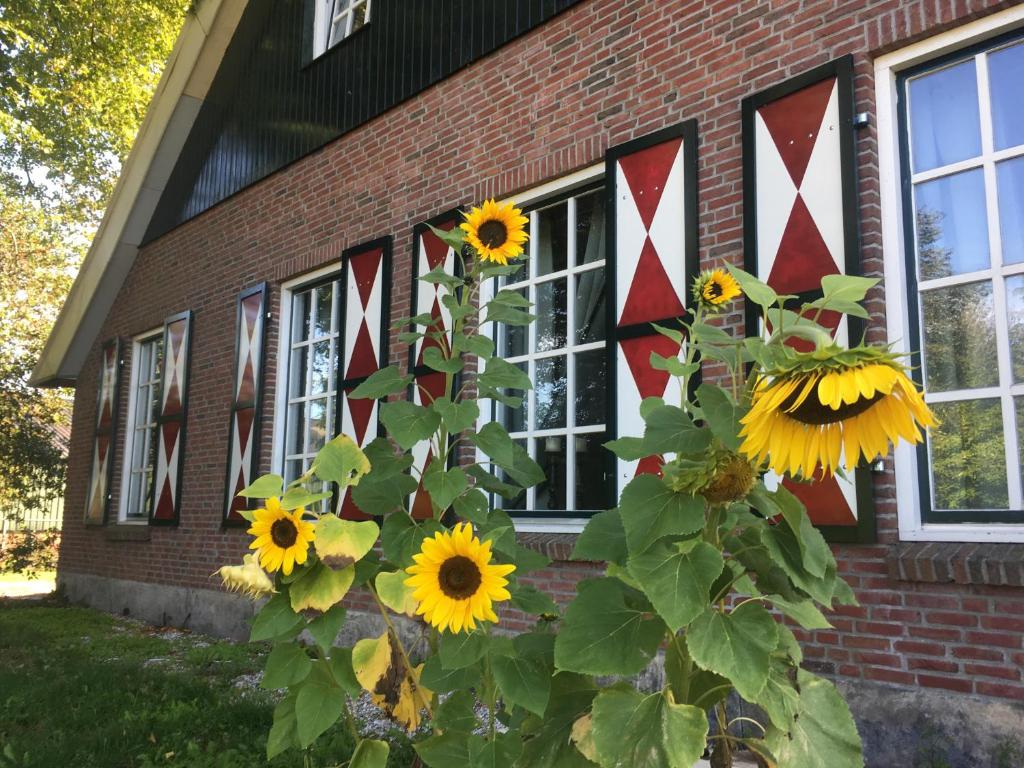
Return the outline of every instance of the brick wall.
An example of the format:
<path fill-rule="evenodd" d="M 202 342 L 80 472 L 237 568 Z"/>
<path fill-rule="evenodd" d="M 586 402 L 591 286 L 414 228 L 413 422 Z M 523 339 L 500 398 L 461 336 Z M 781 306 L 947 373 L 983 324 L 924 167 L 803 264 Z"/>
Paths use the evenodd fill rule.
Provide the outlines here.
<path fill-rule="evenodd" d="M 272 286 L 262 443 L 263 468 L 269 470 L 276 365 L 276 331 L 281 281 L 338 259 L 342 248 L 389 233 L 396 237 L 392 316 L 408 314 L 412 225 L 436 213 L 483 197 L 508 195 L 602 160 L 606 148 L 687 118 L 697 118 L 699 129 L 700 251 L 703 263 L 742 262 L 740 99 L 847 52 L 855 56 L 857 110 L 874 114 L 872 56 L 1015 3 L 959 0 L 672 2 L 590 0 L 301 161 L 234 196 L 142 250 L 100 335 L 126 338 L 160 325 L 166 315 L 189 308 L 195 311 L 189 418 L 180 528 L 140 531 L 125 542 L 112 529 L 85 529 L 77 512 L 66 516 L 61 567 L 70 571 L 190 586 L 215 586 L 210 574 L 221 564 L 238 558 L 248 543 L 242 530 L 221 530 L 237 291 L 265 278 Z M 946 552 L 944 576 L 916 564 L 928 553 L 898 551 L 892 461 L 875 478 L 879 545 L 836 548 L 841 570 L 857 592 L 862 607 L 839 610 L 834 630 L 811 633 L 807 656 L 818 669 L 835 675 L 1024 700 L 1024 589 L 988 583 L 1021 584 L 1020 578 L 976 578 L 955 562 L 971 553 Z M 859 197 L 865 273 L 882 276 L 877 138 L 873 125 L 858 133 Z M 98 341 L 81 375 L 77 393 L 67 502 L 69 511 L 84 508 L 98 361 Z M 596 573 L 596 566 L 559 561 L 532 578 L 568 600 L 576 580 Z M 870 296 L 871 341 L 885 340 L 884 301 L 880 287 Z M 531 536 L 534 545 L 563 554 L 567 543 Z M 392 339 L 392 360 L 404 366 L 406 349 Z M 119 490 L 122 450 L 117 450 L 113 488 Z M 128 377 L 126 364 L 120 403 L 125 409 Z M 742 319 L 735 315 L 726 324 L 737 331 Z"/>

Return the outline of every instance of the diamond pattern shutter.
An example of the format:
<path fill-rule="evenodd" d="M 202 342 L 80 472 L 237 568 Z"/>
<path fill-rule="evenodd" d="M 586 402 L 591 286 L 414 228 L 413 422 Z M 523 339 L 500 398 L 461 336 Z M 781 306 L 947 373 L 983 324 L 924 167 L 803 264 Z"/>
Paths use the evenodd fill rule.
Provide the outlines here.
<path fill-rule="evenodd" d="M 187 411 L 187 390 L 189 374 L 190 350 L 193 317 L 190 310 L 167 318 L 164 325 L 163 358 L 161 377 L 161 407 L 157 422 L 157 446 L 152 495 L 150 501 L 150 525 L 178 525 L 179 518 Z"/>
<path fill-rule="evenodd" d="M 610 206 L 608 242 L 612 243 L 609 309 L 612 332 L 609 370 L 614 372 L 609 418 L 613 436 L 641 436 L 645 427 L 639 415 L 639 405 L 646 397 L 671 397 L 669 373 L 653 369 L 649 362 L 652 351 L 664 356 L 681 355 L 681 345 L 652 330 L 651 322 L 678 328 L 677 319 L 686 315 L 689 287 L 697 272 L 696 122 L 692 120 L 609 149 L 606 155 L 606 173 Z M 616 475 L 618 490 L 638 474 L 659 472 L 663 457 L 653 456 L 636 461 L 616 461 Z"/>
<path fill-rule="evenodd" d="M 795 294 L 804 302 L 820 297 L 820 278 L 833 273 L 860 274 L 860 259 L 857 220 L 855 149 L 853 127 L 852 58 L 844 57 L 743 100 L 744 190 L 744 232 L 746 267 L 781 294 Z M 833 477 L 806 484 L 783 480 L 783 484 L 803 501 L 813 522 L 834 541 L 869 541 L 875 539 L 869 470 L 858 469 L 852 481 Z M 824 313 L 819 319 L 840 343 L 859 340 L 863 329 L 861 322 L 854 323 L 833 313 Z M 747 334 L 762 333 L 756 309 L 748 303 Z M 807 342 L 793 341 L 796 348 L 811 348 Z M 766 483 L 779 483 L 779 477 L 767 477 Z"/>
<path fill-rule="evenodd" d="M 267 285 L 264 283 L 240 292 L 237 303 L 235 374 L 230 419 L 224 514 L 224 525 L 247 525 L 247 520 L 238 512 L 252 507 L 252 502 L 236 495 L 250 484 L 258 472 L 259 458 L 260 417 L 263 376 L 263 344 L 266 314 Z"/>
<path fill-rule="evenodd" d="M 387 237 L 348 249 L 342 253 L 343 275 L 343 354 L 340 373 L 337 432 L 352 437 L 360 447 L 364 447 L 379 435 L 378 405 L 376 400 L 364 399 L 350 400 L 347 395 L 369 376 L 387 364 L 390 284 L 391 280 L 391 238 Z M 350 519 L 368 519 L 366 515 L 357 507 L 346 489 L 340 501 L 340 516 Z"/>
<path fill-rule="evenodd" d="M 433 321 L 432 329 L 442 334 L 440 338 L 423 338 L 411 345 L 409 367 L 414 377 L 411 393 L 411 400 L 418 405 L 425 405 L 445 395 L 445 375 L 432 370 L 423 364 L 423 351 L 432 346 L 450 350 L 453 326 L 450 312 L 443 304 L 442 297 L 448 293 L 448 288 L 418 280 L 420 276 L 439 266 L 449 273 L 460 274 L 461 270 L 454 250 L 434 235 L 425 222 L 416 226 L 413 233 L 413 277 L 411 315 L 430 314 Z M 421 484 L 409 500 L 409 511 L 417 520 L 432 517 L 430 501 Z M 462 219 L 460 209 L 453 209 L 430 220 L 429 224 L 447 232 L 456 227 Z M 434 458 L 431 449 L 421 444 L 413 449 L 414 466 L 421 474 Z M 453 378 L 453 389 L 459 385 Z"/>
<path fill-rule="evenodd" d="M 102 344 L 101 353 L 93 452 L 84 522 L 93 525 L 101 525 L 107 522 L 111 495 L 110 491 L 113 465 L 113 449 L 115 442 L 117 420 L 120 365 L 120 348 L 119 339 L 113 338 Z"/>

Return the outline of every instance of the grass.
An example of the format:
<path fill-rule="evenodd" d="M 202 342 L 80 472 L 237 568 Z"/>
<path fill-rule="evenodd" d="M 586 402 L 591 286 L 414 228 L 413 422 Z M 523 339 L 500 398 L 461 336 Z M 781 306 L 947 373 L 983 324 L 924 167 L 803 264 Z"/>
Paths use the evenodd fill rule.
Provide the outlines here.
<path fill-rule="evenodd" d="M 88 609 L 68 607 L 54 601 L 0 601 L 0 768 L 153 768 L 157 766 L 187 766 L 191 768 L 235 768 L 345 765 L 353 748 L 349 734 L 336 724 L 307 754 L 291 751 L 267 764 L 263 745 L 272 720 L 274 700 L 269 692 L 234 685 L 240 677 L 260 671 L 268 648 L 264 645 L 240 645 L 182 633 L 164 632 Z M 394 740 L 389 767 L 408 766 L 413 754 L 406 740 Z"/>
<path fill-rule="evenodd" d="M 22 573 L 0 573 L 0 583 L 7 582 L 20 582 L 29 580 L 27 576 Z M 52 570 L 45 570 L 38 572 L 32 576 L 32 580 L 55 580 L 56 576 L 56 572 Z"/>

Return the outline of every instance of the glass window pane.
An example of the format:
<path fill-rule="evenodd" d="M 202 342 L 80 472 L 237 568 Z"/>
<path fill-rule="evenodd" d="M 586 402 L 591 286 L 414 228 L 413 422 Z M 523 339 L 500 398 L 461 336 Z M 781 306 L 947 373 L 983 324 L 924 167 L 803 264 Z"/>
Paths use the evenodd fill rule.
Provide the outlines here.
<path fill-rule="evenodd" d="M 353 32 L 363 26 L 367 20 L 367 10 L 365 2 L 360 4 L 356 5 L 353 11 L 353 19 L 352 30 Z"/>
<path fill-rule="evenodd" d="M 536 325 L 536 351 L 546 351 L 564 348 L 566 341 L 566 281 L 564 278 L 536 285 L 536 306 L 534 312 L 537 316 Z"/>
<path fill-rule="evenodd" d="M 534 383 L 535 391 L 536 417 L 535 429 L 552 429 L 566 426 L 566 388 L 567 384 L 564 355 L 554 358 L 546 358 L 537 361 L 535 367 L 536 374 Z"/>
<path fill-rule="evenodd" d="M 1021 471 L 1022 480 L 1024 480 L 1024 397 L 1018 397 L 1014 399 L 1016 423 L 1018 442 L 1018 471 Z"/>
<path fill-rule="evenodd" d="M 285 483 L 287 484 L 296 480 L 303 472 L 303 463 L 301 459 L 287 460 L 285 466 Z"/>
<path fill-rule="evenodd" d="M 316 289 L 316 309 L 314 321 L 314 337 L 321 337 L 330 335 L 332 326 L 333 308 L 333 284 L 329 283 Z"/>
<path fill-rule="evenodd" d="M 981 151 L 979 112 L 975 64 L 974 59 L 915 78 L 909 82 L 909 95 L 913 166 L 916 173 L 977 156 Z"/>
<path fill-rule="evenodd" d="M 931 405 L 941 425 L 929 431 L 932 484 L 935 508 L 943 510 L 1004 509 L 1008 508 L 1008 500 L 1001 406 L 998 399 L 979 400 L 949 403 L 936 403 Z"/>
<path fill-rule="evenodd" d="M 605 326 L 605 272 L 603 267 L 580 274 L 576 278 L 575 311 L 575 340 L 578 345 L 604 340 L 606 335 Z"/>
<path fill-rule="evenodd" d="M 999 208 L 999 214 L 1003 263 L 1018 263 L 1024 261 L 1024 156 L 1015 159 L 1002 162 L 996 165 Z M 1024 121 L 1024 113 L 1020 118 Z"/>
<path fill-rule="evenodd" d="M 140 503 L 140 499 L 142 483 L 142 473 L 134 472 L 130 475 L 128 498 L 128 506 L 126 512 L 127 517 L 133 517 L 137 515 L 141 507 Z"/>
<path fill-rule="evenodd" d="M 297 403 L 289 406 L 287 416 L 286 445 L 285 450 L 288 455 L 302 454 L 303 450 L 303 444 L 302 439 L 304 423 L 303 415 L 304 413 L 304 407 L 302 403 Z"/>
<path fill-rule="evenodd" d="M 310 385 L 310 394 L 318 394 L 326 392 L 331 388 L 331 342 L 326 340 L 314 343 L 312 350 Z"/>
<path fill-rule="evenodd" d="M 308 402 L 308 418 L 307 422 L 308 434 L 307 453 L 315 453 L 325 444 L 327 436 L 327 414 L 326 399 L 319 399 Z"/>
<path fill-rule="evenodd" d="M 498 353 L 505 358 L 516 357 L 527 353 L 528 326 L 514 326 L 504 324 L 500 325 L 501 342 Z M 523 298 L 527 298 L 527 289 L 521 289 L 517 291 Z"/>
<path fill-rule="evenodd" d="M 606 351 L 602 348 L 575 355 L 575 394 L 576 426 L 590 426 L 604 423 L 606 415 Z"/>
<path fill-rule="evenodd" d="M 303 397 L 306 393 L 306 374 L 307 358 L 309 351 L 309 346 L 304 346 L 293 350 L 289 370 L 289 398 L 293 398 Z"/>
<path fill-rule="evenodd" d="M 537 240 L 536 272 L 538 276 L 566 269 L 567 265 L 567 204 L 563 202 L 554 206 L 543 209 L 538 213 L 539 220 Z"/>
<path fill-rule="evenodd" d="M 592 193 L 578 197 L 576 204 L 576 264 L 581 265 L 605 259 L 605 230 L 604 191 L 599 190 Z"/>
<path fill-rule="evenodd" d="M 924 335 L 924 360 L 926 389 L 931 392 L 994 386 L 998 386 L 998 368 L 995 364 L 996 343 L 992 288 L 991 283 L 981 282 L 928 291 L 921 294 Z"/>
<path fill-rule="evenodd" d="M 1024 381 L 1024 275 L 1019 275 L 1008 278 L 1005 283 L 1008 333 L 1010 347 L 1013 381 L 1017 383 Z"/>
<path fill-rule="evenodd" d="M 574 441 L 576 468 L 575 483 L 575 509 L 582 511 L 593 511 L 606 509 L 608 505 L 607 490 L 604 480 L 607 467 L 607 454 L 603 444 L 607 439 L 603 432 L 575 436 Z"/>
<path fill-rule="evenodd" d="M 292 338 L 293 342 L 299 342 L 308 339 L 309 323 L 309 319 L 311 291 L 305 291 L 300 293 L 295 294 L 293 298 L 292 319 Z"/>
<path fill-rule="evenodd" d="M 990 263 L 983 171 L 979 168 L 919 184 L 914 186 L 916 219 L 917 251 L 920 278 L 925 280 L 990 268 Z"/>
<path fill-rule="evenodd" d="M 527 416 L 527 405 L 528 399 L 523 392 L 516 390 L 503 389 L 502 394 L 513 396 L 522 396 L 522 401 L 521 405 L 517 407 L 513 407 L 505 405 L 498 405 L 502 413 L 502 420 L 507 431 L 511 433 L 525 431 L 528 429 Z M 528 373 L 528 362 L 517 363 L 515 366 L 525 373 Z"/>
<path fill-rule="evenodd" d="M 565 494 L 566 484 L 566 436 L 550 436 L 536 439 L 534 460 L 544 469 L 546 480 L 538 485 L 535 490 L 535 509 L 540 510 L 567 510 Z"/>
<path fill-rule="evenodd" d="M 999 150 L 1024 143 L 1024 102 L 1021 98 L 1021 85 L 1024 80 L 1024 43 L 1019 43 L 988 55 L 988 63 L 994 142 L 995 149 Z"/>

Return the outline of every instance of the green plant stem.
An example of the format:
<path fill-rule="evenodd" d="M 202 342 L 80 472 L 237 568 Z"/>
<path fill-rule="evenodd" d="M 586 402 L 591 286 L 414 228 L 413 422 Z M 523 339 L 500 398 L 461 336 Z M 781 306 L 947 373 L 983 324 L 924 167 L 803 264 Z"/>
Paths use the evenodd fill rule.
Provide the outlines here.
<path fill-rule="evenodd" d="M 716 706 L 717 717 L 720 736 L 723 740 L 725 751 L 725 766 L 732 767 L 732 756 L 731 737 L 728 732 L 728 724 L 726 720 L 727 715 L 725 703 L 720 701 Z"/>
<path fill-rule="evenodd" d="M 432 709 L 430 703 L 424 695 L 414 675 L 412 666 L 408 655 L 386 608 L 380 599 L 373 585 L 367 584 L 367 588 L 375 601 L 393 642 L 398 649 L 405 668 L 405 674 L 410 684 L 410 688 L 419 699 L 431 720 L 433 721 Z"/>
<path fill-rule="evenodd" d="M 682 680 L 680 681 L 678 703 L 684 703 L 688 701 L 689 697 L 689 691 L 693 668 L 693 661 L 687 650 L 684 649 L 680 643 L 680 637 L 675 634 L 671 634 L 671 644 L 677 654 L 683 662 L 682 667 Z"/>
<path fill-rule="evenodd" d="M 732 690 L 732 684 L 717 686 L 706 691 L 695 701 L 693 702 L 693 706 L 699 706 L 700 703 L 713 694 L 723 690 Z"/>

